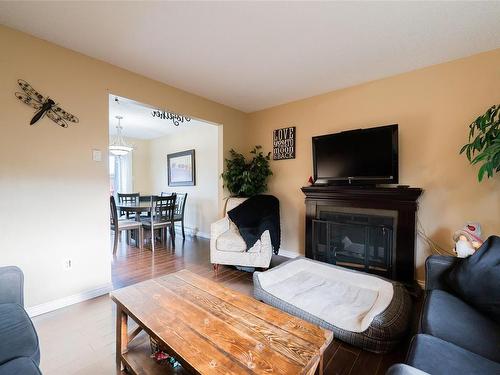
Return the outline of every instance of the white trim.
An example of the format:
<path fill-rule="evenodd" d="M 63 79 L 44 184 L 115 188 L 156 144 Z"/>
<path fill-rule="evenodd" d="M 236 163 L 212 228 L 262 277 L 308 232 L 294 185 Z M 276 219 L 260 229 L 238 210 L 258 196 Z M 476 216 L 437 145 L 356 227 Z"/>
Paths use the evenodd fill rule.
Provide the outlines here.
<path fill-rule="evenodd" d="M 297 251 L 293 251 L 282 249 L 280 248 L 278 255 L 283 256 L 287 258 L 295 258 L 297 257 L 302 255 L 296 252 Z"/>
<path fill-rule="evenodd" d="M 189 236 L 198 237 L 208 239 L 210 239 L 210 235 L 209 233 L 201 232 L 194 228 L 186 227 L 185 225 L 185 234 Z M 182 235 L 182 230 L 181 225 L 176 223 L 175 227 L 176 233 Z"/>
<path fill-rule="evenodd" d="M 199 232 L 198 230 L 195 235 L 196 237 L 200 237 L 206 239 L 210 239 L 211 237 L 209 233 Z"/>
<path fill-rule="evenodd" d="M 47 313 L 55 310 L 75 304 L 97 297 L 107 294 L 113 290 L 113 285 L 109 283 L 97 288 L 72 295 L 55 300 L 45 303 L 27 308 L 28 315 L 32 317 Z"/>

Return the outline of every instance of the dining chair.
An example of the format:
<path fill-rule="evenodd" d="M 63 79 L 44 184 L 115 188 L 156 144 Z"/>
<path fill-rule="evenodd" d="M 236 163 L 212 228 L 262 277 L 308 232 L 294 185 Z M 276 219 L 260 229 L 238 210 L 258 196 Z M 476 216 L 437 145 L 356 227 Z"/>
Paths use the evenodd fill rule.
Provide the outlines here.
<path fill-rule="evenodd" d="M 154 253 L 155 248 L 155 232 L 158 228 L 160 231 L 162 242 L 165 237 L 166 240 L 166 229 L 169 229 L 172 244 L 175 248 L 175 241 L 174 218 L 176 195 L 173 194 L 169 196 L 151 196 L 150 200 L 151 208 L 151 216 L 147 218 L 142 218 L 142 222 L 143 228 L 150 230 L 151 234 L 151 248 Z"/>
<path fill-rule="evenodd" d="M 134 204 L 139 202 L 140 193 L 117 193 L 118 200 L 119 204 L 129 203 Z M 122 216 L 126 215 L 126 218 L 129 219 L 129 213 L 124 211 L 120 211 L 120 216 Z"/>
<path fill-rule="evenodd" d="M 149 195 L 140 195 L 138 199 L 139 201 L 139 203 L 146 202 L 148 202 L 149 203 L 151 199 L 152 194 L 147 194 Z M 150 216 L 150 212 L 141 212 L 140 216 L 141 220 L 145 218 L 151 217 Z"/>
<path fill-rule="evenodd" d="M 142 223 L 138 221 L 129 219 L 119 220 L 118 215 L 115 199 L 113 196 L 110 196 L 110 207 L 111 211 L 110 220 L 110 228 L 114 231 L 114 235 L 113 254 L 116 255 L 118 240 L 122 231 L 127 231 L 127 239 L 130 240 L 130 232 L 135 230 L 139 231 L 135 237 L 136 246 L 138 246 L 141 251 L 143 247 L 143 232 Z"/>
<path fill-rule="evenodd" d="M 161 196 L 167 196 L 171 194 L 175 194 L 176 196 L 176 202 L 174 214 L 174 223 L 179 221 L 181 222 L 181 226 L 183 239 L 185 239 L 184 218 L 185 207 L 188 193 L 169 193 L 163 192 L 162 191 Z"/>

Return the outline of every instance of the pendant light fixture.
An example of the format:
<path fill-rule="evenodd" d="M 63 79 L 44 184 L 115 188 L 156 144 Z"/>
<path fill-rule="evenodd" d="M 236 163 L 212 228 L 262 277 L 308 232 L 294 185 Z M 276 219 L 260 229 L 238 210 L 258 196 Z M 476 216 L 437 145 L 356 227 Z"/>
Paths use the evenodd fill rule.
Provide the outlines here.
<path fill-rule="evenodd" d="M 110 153 L 116 156 L 124 156 L 134 149 L 127 144 L 123 138 L 122 133 L 121 119 L 124 117 L 120 116 L 114 116 L 118 121 L 118 125 L 116 126 L 117 132 L 115 138 L 111 143 L 109 147 Z"/>

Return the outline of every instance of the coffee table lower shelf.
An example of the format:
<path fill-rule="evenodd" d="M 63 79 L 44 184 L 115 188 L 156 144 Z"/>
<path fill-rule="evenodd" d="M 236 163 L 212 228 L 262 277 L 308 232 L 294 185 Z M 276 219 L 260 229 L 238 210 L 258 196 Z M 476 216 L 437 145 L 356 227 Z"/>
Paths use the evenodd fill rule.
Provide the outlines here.
<path fill-rule="evenodd" d="M 173 368 L 169 363 L 160 364 L 150 357 L 151 351 L 150 349 L 149 338 L 136 345 L 131 344 L 126 352 L 121 354 L 122 362 L 125 366 L 125 370 L 127 374 L 138 375 L 165 375 L 169 374 L 186 375 L 189 373 L 181 367 Z"/>

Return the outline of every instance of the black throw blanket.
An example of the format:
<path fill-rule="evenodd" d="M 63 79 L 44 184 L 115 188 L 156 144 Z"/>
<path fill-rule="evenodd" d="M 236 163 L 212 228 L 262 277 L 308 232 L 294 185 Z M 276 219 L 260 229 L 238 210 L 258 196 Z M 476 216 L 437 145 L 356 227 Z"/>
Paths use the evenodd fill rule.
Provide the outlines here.
<path fill-rule="evenodd" d="M 279 209 L 279 201 L 276 197 L 269 195 L 257 195 L 250 198 L 231 210 L 227 213 L 232 222 L 238 227 L 239 231 L 247 246 L 247 250 L 254 246 L 264 232 L 269 229 L 273 252 L 277 255 L 279 250 L 281 237 Z"/>

